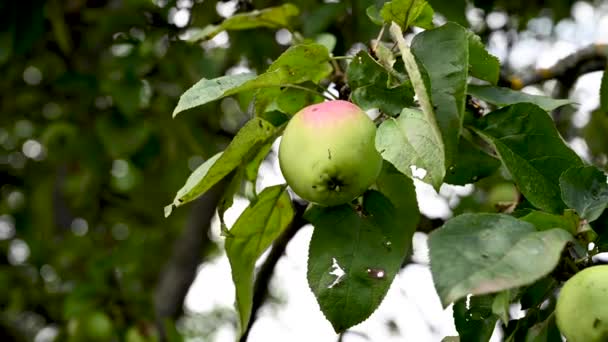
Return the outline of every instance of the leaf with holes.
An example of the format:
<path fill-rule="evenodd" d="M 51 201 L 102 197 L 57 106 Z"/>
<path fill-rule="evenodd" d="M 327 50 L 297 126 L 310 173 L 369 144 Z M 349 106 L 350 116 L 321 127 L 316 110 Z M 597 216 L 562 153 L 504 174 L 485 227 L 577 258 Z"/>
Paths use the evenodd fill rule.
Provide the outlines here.
<path fill-rule="evenodd" d="M 336 332 L 342 332 L 368 318 L 380 304 L 410 247 L 412 237 L 417 223 L 418 214 L 412 182 L 404 189 L 410 198 L 409 205 L 396 208 L 387 197 L 376 191 L 368 191 L 364 196 L 362 207 L 356 209 L 348 205 L 329 207 L 313 206 L 306 214 L 306 218 L 315 226 L 309 248 L 308 271 L 308 282 L 325 316 L 331 323 Z"/>
<path fill-rule="evenodd" d="M 400 116 L 396 118 L 392 118 L 384 121 L 377 130 L 375 144 L 382 157 L 393 165 L 401 172 L 413 178 L 413 171 L 417 169 L 423 169 L 425 174 L 417 177 L 439 189 L 445 174 L 444 153 L 441 137 L 436 135 L 431 123 L 426 120 L 426 116 L 421 112 L 415 109 L 404 108 Z"/>

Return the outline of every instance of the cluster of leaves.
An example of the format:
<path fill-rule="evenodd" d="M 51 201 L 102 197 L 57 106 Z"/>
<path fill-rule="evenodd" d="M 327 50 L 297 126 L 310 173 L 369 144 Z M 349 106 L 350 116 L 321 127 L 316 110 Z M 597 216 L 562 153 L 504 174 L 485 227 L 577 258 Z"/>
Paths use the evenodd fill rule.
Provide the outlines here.
<path fill-rule="evenodd" d="M 548 112 L 571 102 L 531 95 L 496 86 L 500 66 L 474 33 L 453 22 L 433 28 L 433 8 L 423 0 L 393 0 L 380 7 L 366 9 L 371 21 L 389 30 L 398 52 L 380 40 L 372 42 L 370 50 L 356 52 L 343 73 L 328 46 L 314 40 L 300 37 L 261 74 L 241 74 L 201 80 L 183 94 L 173 114 L 242 92 L 252 92 L 252 119 L 240 129 L 228 147 L 196 169 L 165 211 L 167 216 L 174 209 L 201 195 L 225 177 L 231 177 L 231 183 L 255 182 L 258 165 L 292 113 L 323 98 L 309 95 L 342 77 L 350 90 L 350 100 L 364 109 L 378 108 L 385 115 L 377 130 L 376 147 L 386 162 L 374 188 L 363 195 L 360 204 L 331 207 L 310 206 L 304 216 L 315 228 L 309 248 L 308 282 L 323 312 L 338 333 L 366 319 L 379 305 L 408 252 L 419 214 L 413 184 L 415 177 L 437 189 L 444 183 L 459 185 L 475 183 L 503 168 L 522 195 L 505 213 L 467 213 L 452 218 L 429 236 L 431 270 L 437 292 L 444 306 L 454 303 L 454 315 L 461 340 L 488 340 L 498 319 L 504 322 L 509 340 L 542 340 L 556 331 L 551 310 L 540 304 L 553 298 L 551 290 L 565 277 L 553 276 L 563 261 L 574 267 L 588 264 L 591 254 L 604 250 L 602 245 L 587 254 L 587 244 L 599 238 L 591 223 L 600 218 L 608 202 L 608 186 L 605 172 L 586 164 L 562 140 Z M 227 254 L 231 265 L 242 332 L 248 324 L 251 311 L 255 261 L 292 222 L 294 211 L 285 185 L 277 185 L 250 195 L 251 203 L 229 231 L 225 228 Z M 261 11 L 231 18 L 229 23 L 219 25 L 224 29 L 248 29 L 268 24 Z M 284 17 L 298 12 L 290 5 L 265 10 L 274 13 L 272 25 L 290 22 Z M 509 304 L 520 301 L 529 313 L 519 321 L 509 321 Z M 486 102 L 488 110 L 481 115 L 467 107 L 468 96 Z M 407 45 L 402 34 L 411 24 L 426 28 Z M 565 245 L 574 253 L 562 256 Z M 229 204 L 234 192 L 227 194 Z"/>

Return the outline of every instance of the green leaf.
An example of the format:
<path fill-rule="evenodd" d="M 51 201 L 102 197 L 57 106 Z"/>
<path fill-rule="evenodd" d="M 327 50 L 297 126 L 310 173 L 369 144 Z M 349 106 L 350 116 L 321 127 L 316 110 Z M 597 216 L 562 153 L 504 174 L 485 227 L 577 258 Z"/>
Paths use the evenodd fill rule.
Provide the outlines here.
<path fill-rule="evenodd" d="M 425 152 L 421 159 L 431 163 L 433 167 L 432 174 L 433 179 L 432 184 L 438 189 L 441 181 L 445 175 L 445 143 L 442 137 L 442 134 L 435 118 L 435 112 L 429 96 L 429 92 L 425 83 L 422 77 L 421 68 L 416 61 L 414 56 L 408 47 L 403 37 L 403 33 L 398 25 L 393 22 L 390 28 L 391 35 L 396 42 L 401 53 L 404 64 L 411 81 L 424 115 L 420 118 L 417 126 L 424 127 L 427 133 L 425 138 L 422 134 L 415 141 L 417 147 L 421 139 L 427 139 L 431 141 L 430 145 L 417 149 L 421 152 Z M 376 140 L 376 148 L 382 153 L 386 153 L 382 142 L 388 140 L 381 136 L 380 141 Z M 409 114 L 404 116 L 403 120 L 410 121 L 412 119 L 416 120 L 417 111 L 405 111 Z M 402 172 L 409 172 L 411 165 L 402 164 L 396 167 Z M 403 155 L 400 158 L 397 153 L 392 163 L 407 160 L 408 156 Z M 398 131 L 387 126 L 392 133 L 387 137 L 397 138 Z M 431 160 L 431 153 L 436 160 Z M 428 175 L 429 170 L 425 169 Z M 407 116 L 412 116 L 411 119 Z"/>
<path fill-rule="evenodd" d="M 374 24 L 378 25 L 382 25 L 384 24 L 384 20 L 380 14 L 380 13 L 379 9 L 374 5 L 372 5 L 368 7 L 367 6 L 366 13 L 368 17 Z"/>
<path fill-rule="evenodd" d="M 187 180 L 185 185 L 179 190 L 172 204 L 165 207 L 165 216 L 169 216 L 174 206 L 178 207 L 199 197 L 239 166 L 243 165 L 255 157 L 259 150 L 267 143 L 274 138 L 277 131 L 271 124 L 260 118 L 254 118 L 245 124 L 239 131 L 225 151 L 216 155 L 208 160 L 196 169 Z"/>
<path fill-rule="evenodd" d="M 466 0 L 452 0 L 448 1 L 444 0 L 429 0 L 430 5 L 438 12 L 445 16 L 449 21 L 453 21 L 465 27 L 469 27 L 469 23 L 466 18 L 465 13 L 467 2 Z"/>
<path fill-rule="evenodd" d="M 173 113 L 174 117 L 182 111 L 240 92 L 254 89 L 302 83 L 308 81 L 316 83 L 331 73 L 332 68 L 329 62 L 329 53 L 323 45 L 313 43 L 296 45 L 289 48 L 272 63 L 266 72 L 256 77 L 250 74 L 244 74 L 220 77 L 212 80 L 202 79 L 182 95 Z"/>
<path fill-rule="evenodd" d="M 422 12 L 419 15 L 414 21 L 412 25 L 426 29 L 430 29 L 434 28 L 433 21 L 434 13 L 435 13 L 432 7 L 427 3 L 425 7 L 424 5 Z"/>
<path fill-rule="evenodd" d="M 389 77 L 387 69 L 376 61 L 365 51 L 361 51 L 354 57 L 347 70 L 347 77 L 348 83 L 352 91 L 352 101 L 360 107 L 365 110 L 373 108 L 377 108 L 384 113 L 394 116 L 398 115 L 404 107 L 414 105 L 414 94 L 410 84 L 406 82 L 396 87 L 389 87 Z"/>
<path fill-rule="evenodd" d="M 202 79 L 181 95 L 178 103 L 173 113 L 173 118 L 180 112 L 220 99 L 233 93 L 232 90 L 237 88 L 248 81 L 254 79 L 256 75 L 250 74 L 239 74 L 235 75 L 230 75 L 212 79 Z"/>
<path fill-rule="evenodd" d="M 190 198 L 189 202 L 199 196 L 190 195 L 196 193 L 196 188 L 203 180 L 207 174 L 209 170 L 221 156 L 222 156 L 223 152 L 219 152 L 207 160 L 202 164 L 190 175 L 186 181 L 185 185 L 178 191 L 174 200 L 172 204 L 167 205 L 164 209 L 165 217 L 170 216 L 174 207 L 180 206 L 188 202 L 184 199 L 189 196 Z"/>
<path fill-rule="evenodd" d="M 495 86 L 498 81 L 500 70 L 500 63 L 497 57 L 490 54 L 486 49 L 480 37 L 469 31 L 467 31 L 469 51 L 469 56 L 470 74 L 479 79 L 487 81 Z"/>
<path fill-rule="evenodd" d="M 529 286 L 524 290 L 522 292 L 520 300 L 522 310 L 526 310 L 541 305 L 548 297 L 553 295 L 553 291 L 558 287 L 559 283 L 550 275 L 537 281 L 533 284 Z"/>
<path fill-rule="evenodd" d="M 348 205 L 329 207 L 314 206 L 306 213 L 306 217 L 315 227 L 309 248 L 308 271 L 308 282 L 325 316 L 331 323 L 336 332 L 341 332 L 367 319 L 380 304 L 410 247 L 412 237 L 417 223 L 418 211 L 414 197 L 410 199 L 412 205 L 395 209 L 390 200 L 377 191 L 368 191 L 364 196 L 362 207 L 357 210 Z M 410 184 L 408 192 L 413 196 L 413 188 Z"/>
<path fill-rule="evenodd" d="M 315 94 L 313 90 L 308 91 L 303 89 L 287 87 L 285 88 L 280 88 L 274 87 L 272 88 L 263 88 L 258 90 L 255 95 L 255 113 L 259 116 L 268 111 L 280 111 L 291 116 L 306 106 L 314 103 L 318 103 L 324 100 L 322 96 Z M 303 84 L 303 86 L 308 88 L 308 82 Z"/>
<path fill-rule="evenodd" d="M 441 342 L 459 342 L 461 341 L 459 336 L 447 336 L 443 338 Z"/>
<path fill-rule="evenodd" d="M 582 161 L 571 149 L 567 147 L 559 135 L 550 116 L 540 108 L 532 104 L 522 103 L 503 108 L 493 112 L 476 121 L 479 128 L 476 132 L 493 144 L 499 157 L 512 176 L 522 194 L 536 207 L 549 212 L 560 213 L 565 209 L 565 205 L 561 199 L 561 193 L 559 185 L 559 178 L 562 172 L 573 166 L 582 166 Z"/>
<path fill-rule="evenodd" d="M 458 144 L 458 149 L 452 163 L 448 168 L 445 179 L 446 183 L 457 185 L 463 185 L 473 183 L 494 173 L 500 166 L 500 161 L 489 154 L 462 136 Z"/>
<path fill-rule="evenodd" d="M 574 167 L 567 170 L 561 175 L 559 181 L 561 189 L 561 197 L 568 207 L 575 209 L 580 217 L 590 222 L 596 220 L 602 213 L 608 205 L 608 186 L 606 174 L 595 166 L 588 166 L 586 167 Z"/>
<path fill-rule="evenodd" d="M 554 229 L 538 232 L 532 224 L 501 214 L 464 214 L 449 220 L 445 225 L 430 234 L 429 239 L 431 270 L 435 286 L 444 306 L 470 294 L 476 295 L 492 293 L 530 284 L 551 272 L 557 264 L 565 244 L 572 239 L 572 235 L 561 229 Z"/>
<path fill-rule="evenodd" d="M 462 299 L 454 303 L 453 311 L 454 323 L 459 334 L 460 340 L 470 342 L 488 342 L 494 330 L 498 317 L 492 313 L 493 296 L 471 296 Z"/>
<path fill-rule="evenodd" d="M 464 28 L 454 23 L 448 23 L 438 28 L 422 32 L 413 38 L 411 48 L 412 52 L 428 73 L 431 87 L 430 91 L 432 103 L 434 106 L 437 123 L 441 131 L 445 148 L 445 159 L 448 166 L 455 156 L 459 138 L 461 132 L 464 113 L 468 73 L 469 52 L 468 33 Z M 437 53 L 437 51 L 449 51 L 449 53 Z"/>
<path fill-rule="evenodd" d="M 272 141 L 260 147 L 258 152 L 255 156 L 245 167 L 245 178 L 249 181 L 255 183 L 257 179 L 259 167 L 265 159 L 270 151 L 272 147 Z"/>
<path fill-rule="evenodd" d="M 194 33 L 187 41 L 195 41 L 211 39 L 216 35 L 225 30 L 245 30 L 263 27 L 273 29 L 286 28 L 291 27 L 295 17 L 299 16 L 299 9 L 291 3 L 287 3 L 280 6 L 267 8 L 260 10 L 256 10 L 245 13 L 239 13 L 231 16 L 218 25 L 210 25 Z"/>
<path fill-rule="evenodd" d="M 413 171 L 420 168 L 425 170 L 424 177 L 417 177 L 439 189 L 446 171 L 443 159 L 444 154 L 440 137 L 436 136 L 431 123 L 427 122 L 427 117 L 421 112 L 415 109 L 404 108 L 399 118 L 391 118 L 384 121 L 377 130 L 375 142 L 376 148 L 385 160 L 389 162 L 404 174 L 414 178 Z"/>
<path fill-rule="evenodd" d="M 509 321 L 509 312 L 511 300 L 511 290 L 507 290 L 497 293 L 494 297 L 492 304 L 492 311 L 496 316 L 500 318 L 502 322 L 506 325 Z"/>
<path fill-rule="evenodd" d="M 578 216 L 571 210 L 565 210 L 563 215 L 558 215 L 540 211 L 532 211 L 519 219 L 533 224 L 538 231 L 542 231 L 554 228 L 560 228 L 565 230 L 572 234 L 576 234 L 579 226 L 580 220 Z"/>
<path fill-rule="evenodd" d="M 432 26 L 433 9 L 428 4 L 425 0 L 393 0 L 385 3 L 380 11 L 380 15 L 386 23 L 394 22 L 400 26 L 402 30 L 406 30 L 411 25 L 419 26 L 425 28 L 431 28 Z M 372 18 L 369 13 L 368 11 L 368 16 Z"/>
<path fill-rule="evenodd" d="M 279 235 L 286 229 L 293 219 L 294 213 L 289 195 L 284 184 L 263 189 L 254 205 L 248 207 L 240 216 L 230 230 L 225 242 L 226 251 L 232 270 L 232 278 L 236 288 L 236 304 L 240 319 L 241 335 L 247 326 L 251 315 L 253 295 L 253 285 L 255 262 Z"/>
<path fill-rule="evenodd" d="M 601 110 L 605 113 L 608 113 L 608 66 L 607 66 L 605 71 L 604 72 L 601 80 L 600 93 L 600 106 Z"/>
<path fill-rule="evenodd" d="M 376 181 L 376 186 L 379 191 L 390 200 L 397 209 L 403 208 L 408 211 L 405 215 L 410 215 L 417 206 L 417 202 L 415 190 L 412 180 L 399 171 L 391 164 L 385 161 L 384 160 L 381 172 Z M 408 219 L 412 219 L 411 215 Z M 418 214 L 416 211 L 416 217 Z"/>
<path fill-rule="evenodd" d="M 541 322 L 536 324 L 529 328 L 526 335 L 525 342 L 547 342 L 562 341 L 561 334 L 558 329 L 555 319 L 555 315 L 551 314 L 547 319 Z"/>
<path fill-rule="evenodd" d="M 508 106 L 513 104 L 525 102 L 532 103 L 547 111 L 550 111 L 564 105 L 572 104 L 573 101 L 566 99 L 555 99 L 544 96 L 527 94 L 523 92 L 512 90 L 508 88 L 484 85 L 468 85 L 467 93 L 477 98 L 500 107 Z"/>

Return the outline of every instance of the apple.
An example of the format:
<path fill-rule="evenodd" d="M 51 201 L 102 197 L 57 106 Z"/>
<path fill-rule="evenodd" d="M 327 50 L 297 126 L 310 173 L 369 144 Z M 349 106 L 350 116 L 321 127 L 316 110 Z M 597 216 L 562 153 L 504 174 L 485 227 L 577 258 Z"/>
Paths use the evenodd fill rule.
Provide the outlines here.
<path fill-rule="evenodd" d="M 281 170 L 288 184 L 297 195 L 311 202 L 326 206 L 340 205 L 351 201 L 363 193 L 368 187 L 374 183 L 382 167 L 382 157 L 375 148 L 376 125 L 358 106 L 346 101 L 334 100 L 308 106 L 293 115 L 285 130 L 279 148 L 279 161 Z"/>
<path fill-rule="evenodd" d="M 154 327 L 148 326 L 143 327 L 143 329 L 137 326 L 132 326 L 126 331 L 124 342 L 159 342 L 158 334 Z"/>
<path fill-rule="evenodd" d="M 608 341 L 608 265 L 600 265 L 587 268 L 579 272 L 567 281 L 561 290 L 557 301 L 555 313 L 557 326 L 562 334 L 566 337 L 568 342 L 603 342 Z"/>
<path fill-rule="evenodd" d="M 109 317 L 103 312 L 99 311 L 95 311 L 85 315 L 82 317 L 71 319 L 68 323 L 68 333 L 70 342 L 82 342 L 87 341 L 94 342 L 111 341 L 113 337 L 114 331 L 113 323 Z"/>

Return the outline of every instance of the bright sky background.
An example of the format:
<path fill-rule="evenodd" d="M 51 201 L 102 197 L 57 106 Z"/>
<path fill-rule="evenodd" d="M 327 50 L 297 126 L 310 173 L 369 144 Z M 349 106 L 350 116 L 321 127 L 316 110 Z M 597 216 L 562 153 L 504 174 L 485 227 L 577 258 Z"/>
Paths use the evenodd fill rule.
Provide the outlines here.
<path fill-rule="evenodd" d="M 368 320 L 352 328 L 344 338 L 344 342 L 373 341 L 400 341 L 439 342 L 444 336 L 457 335 L 453 322 L 451 308 L 443 309 L 436 294 L 427 264 L 426 235 L 417 232 L 414 238 L 414 260 L 419 263 L 408 266 L 398 274 L 381 306 Z M 251 332 L 249 342 L 289 341 L 294 342 L 334 342 L 338 339 L 329 322 L 325 320 L 312 293 L 308 287 L 306 277 L 307 246 L 312 234 L 312 226 L 303 227 L 287 247 L 286 255 L 279 261 L 271 284 L 273 293 L 281 298 L 282 304 L 265 305 L 260 312 Z M 505 36 L 497 33 L 490 38 L 489 50 L 504 62 L 507 57 L 510 65 L 515 69 L 549 67 L 565 56 L 592 43 L 608 43 L 608 2 L 594 9 L 589 3 L 579 2 L 573 6 L 572 17 L 558 22 L 556 26 L 557 39 L 547 38 L 553 23 L 547 18 L 533 19 L 528 25 L 528 30 L 521 35 L 525 38 L 514 45 L 508 57 Z M 185 306 L 189 312 L 205 315 L 219 308 L 233 311 L 234 292 L 228 260 L 224 254 L 203 264 L 186 298 Z M 458 198 L 471 192 L 472 186 L 463 187 L 443 186 L 439 196 L 429 185 L 417 182 L 417 194 L 421 211 L 429 217 L 450 217 L 450 208 L 458 204 Z M 601 71 L 583 76 L 576 85 L 571 97 L 580 104 L 574 119 L 575 125 L 582 127 L 588 122 L 590 111 L 598 106 Z M 259 188 L 283 182 L 275 157 L 269 159 L 262 166 Z M 234 341 L 235 330 L 227 321 L 224 325 L 218 325 L 213 341 L 221 342 Z M 239 198 L 226 214 L 226 222 L 230 225 L 247 205 L 246 200 Z M 570 144 L 583 157 L 587 154 L 585 142 L 575 138 Z M 501 13 L 493 13 L 489 25 L 498 25 L 507 18 Z M 223 245 L 223 239 L 219 234 L 217 219 L 212 228 L 212 239 Z M 393 321 L 399 331 L 395 334 L 391 333 L 387 326 L 387 321 Z M 530 87 L 523 90 L 537 94 L 542 89 Z M 500 331 L 496 331 L 492 341 L 500 341 Z M 474 22 L 477 13 L 471 12 L 468 17 Z M 520 315 L 517 308 L 513 308 L 512 315 Z"/>

